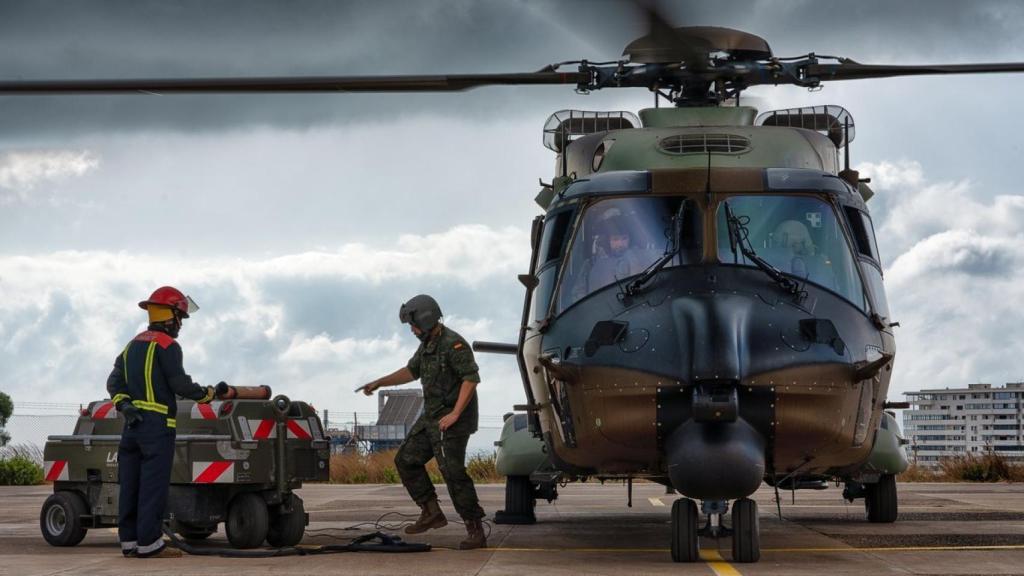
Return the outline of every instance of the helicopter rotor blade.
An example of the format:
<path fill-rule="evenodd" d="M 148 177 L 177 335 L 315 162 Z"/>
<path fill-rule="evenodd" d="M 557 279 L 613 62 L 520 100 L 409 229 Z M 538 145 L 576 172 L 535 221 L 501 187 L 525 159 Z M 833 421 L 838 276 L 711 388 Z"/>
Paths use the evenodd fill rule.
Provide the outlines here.
<path fill-rule="evenodd" d="M 862 64 L 848 59 L 838 64 L 810 64 L 806 66 L 804 74 L 806 78 L 821 81 L 848 80 L 906 76 L 959 74 L 1024 72 L 1024 62 L 1010 63 L 950 64 L 918 65 L 884 65 Z"/>
<path fill-rule="evenodd" d="M 549 85 L 566 84 L 585 85 L 591 80 L 589 72 L 565 72 L 542 71 L 525 73 L 400 76 L 336 76 L 143 79 L 0 80 L 0 95 L 33 94 L 133 94 L 260 93 L 401 92 L 456 92 L 484 86 L 503 85 Z"/>

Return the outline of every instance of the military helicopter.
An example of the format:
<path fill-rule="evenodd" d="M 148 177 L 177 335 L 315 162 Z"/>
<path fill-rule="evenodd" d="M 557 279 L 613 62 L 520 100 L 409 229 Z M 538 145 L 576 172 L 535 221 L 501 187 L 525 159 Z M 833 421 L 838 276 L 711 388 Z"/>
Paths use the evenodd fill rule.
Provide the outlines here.
<path fill-rule="evenodd" d="M 565 84 L 580 92 L 636 87 L 653 92 L 655 106 L 639 112 L 565 111 L 554 113 L 544 127 L 545 145 L 557 154 L 556 173 L 535 198 L 545 213 L 533 221 L 530 270 L 518 278 L 526 288 L 518 343 L 475 343 L 478 350 L 516 355 L 527 402 L 507 424 L 501 443 L 507 452 L 506 520 L 530 521 L 536 497 L 554 498 L 557 481 L 588 478 L 644 478 L 667 485 L 682 495 L 672 506 L 671 551 L 675 562 L 697 561 L 699 535 L 732 536 L 733 561 L 754 562 L 760 558 L 758 510 L 750 495 L 765 481 L 779 489 L 820 488 L 833 479 L 845 482 L 844 498 L 864 498 L 869 521 L 893 522 L 898 514 L 895 475 L 905 467 L 897 425 L 886 399 L 896 348 L 878 251 L 867 202 L 874 193 L 848 161 L 856 129 L 851 115 L 838 105 L 758 112 L 740 101 L 743 90 L 759 85 L 821 86 L 824 82 L 914 75 L 1023 72 L 1024 63 L 933 65 L 874 65 L 828 56 L 775 57 L 765 39 L 741 31 L 714 27 L 673 27 L 653 16 L 650 33 L 629 44 L 617 62 L 566 61 L 525 73 L 440 75 L 0 81 L 0 94 L 336 92 L 445 92 L 488 86 Z"/>

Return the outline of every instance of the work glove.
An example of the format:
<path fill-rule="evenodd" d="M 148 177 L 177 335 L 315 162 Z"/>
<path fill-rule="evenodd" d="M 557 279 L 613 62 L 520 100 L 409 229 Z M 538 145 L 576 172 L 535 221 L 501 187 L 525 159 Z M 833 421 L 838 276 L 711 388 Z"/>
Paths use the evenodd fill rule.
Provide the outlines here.
<path fill-rule="evenodd" d="M 121 414 L 125 421 L 125 426 L 128 428 L 132 428 L 144 420 L 141 411 L 130 402 L 126 400 L 119 403 L 116 407 Z"/>
<path fill-rule="evenodd" d="M 214 399 L 215 395 L 215 388 L 209 385 L 203 388 L 205 392 L 204 396 L 196 400 L 197 403 L 202 404 L 206 404 L 210 402 Z"/>
<path fill-rule="evenodd" d="M 230 387 L 225 381 L 221 381 L 214 387 L 215 393 L 216 398 L 223 398 L 229 393 Z"/>

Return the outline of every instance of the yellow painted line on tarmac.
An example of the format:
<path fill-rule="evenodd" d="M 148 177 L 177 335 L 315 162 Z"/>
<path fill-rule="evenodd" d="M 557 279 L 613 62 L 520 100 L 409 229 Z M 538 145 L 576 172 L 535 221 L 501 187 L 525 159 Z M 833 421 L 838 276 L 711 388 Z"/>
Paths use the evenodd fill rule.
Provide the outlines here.
<path fill-rule="evenodd" d="M 761 548 L 761 553 L 829 553 L 880 552 L 918 552 L 941 551 L 1007 551 L 1024 550 L 1024 545 L 983 545 L 971 546 L 962 546 L 871 547 L 819 547 L 797 548 Z M 493 547 L 485 550 L 503 552 L 570 552 L 593 553 L 670 553 L 670 548 L 621 548 L 553 547 L 549 548 L 529 547 Z M 718 561 L 724 561 L 717 550 L 700 550 L 702 559 L 707 555 L 718 555 Z"/>
<path fill-rule="evenodd" d="M 895 547 L 845 547 L 799 548 L 761 548 L 762 552 L 790 553 L 845 552 L 916 552 L 951 551 L 1024 550 L 1024 545 L 965 545 L 963 546 L 917 546 Z"/>
<path fill-rule="evenodd" d="M 659 507 L 664 507 L 665 505 L 661 500 L 660 498 L 656 497 L 651 497 L 647 499 L 651 504 L 652 506 Z"/>
<path fill-rule="evenodd" d="M 734 567 L 730 563 L 726 562 L 718 551 L 713 549 L 701 549 L 699 552 L 700 558 L 706 562 L 710 568 L 714 571 L 717 576 L 741 576 L 741 573 Z"/>

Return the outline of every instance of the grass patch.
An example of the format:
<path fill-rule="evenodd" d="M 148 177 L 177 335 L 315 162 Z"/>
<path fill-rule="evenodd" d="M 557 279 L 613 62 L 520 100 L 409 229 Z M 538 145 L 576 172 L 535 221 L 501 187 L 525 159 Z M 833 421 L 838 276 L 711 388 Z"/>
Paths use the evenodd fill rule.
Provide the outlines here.
<path fill-rule="evenodd" d="M 914 463 L 903 473 L 898 476 L 899 481 L 912 482 L 1024 482 L 1024 465 L 1011 462 L 1004 457 L 993 452 L 975 453 L 959 456 L 943 457 L 933 466 L 926 466 Z"/>
<path fill-rule="evenodd" d="M 330 460 L 330 482 L 342 484 L 400 484 L 400 478 L 394 464 L 394 459 L 397 449 L 383 452 L 360 454 L 333 454 Z M 492 452 L 478 452 L 467 457 L 467 472 L 475 483 L 501 482 L 504 478 L 496 473 L 496 455 Z M 431 460 L 426 467 L 431 480 L 436 485 L 444 482 L 435 460 Z"/>
<path fill-rule="evenodd" d="M 38 446 L 30 445 L 15 445 L 0 448 L 0 485 L 13 485 L 18 486 L 43 484 L 44 480 L 42 463 L 43 459 L 43 452 Z"/>

